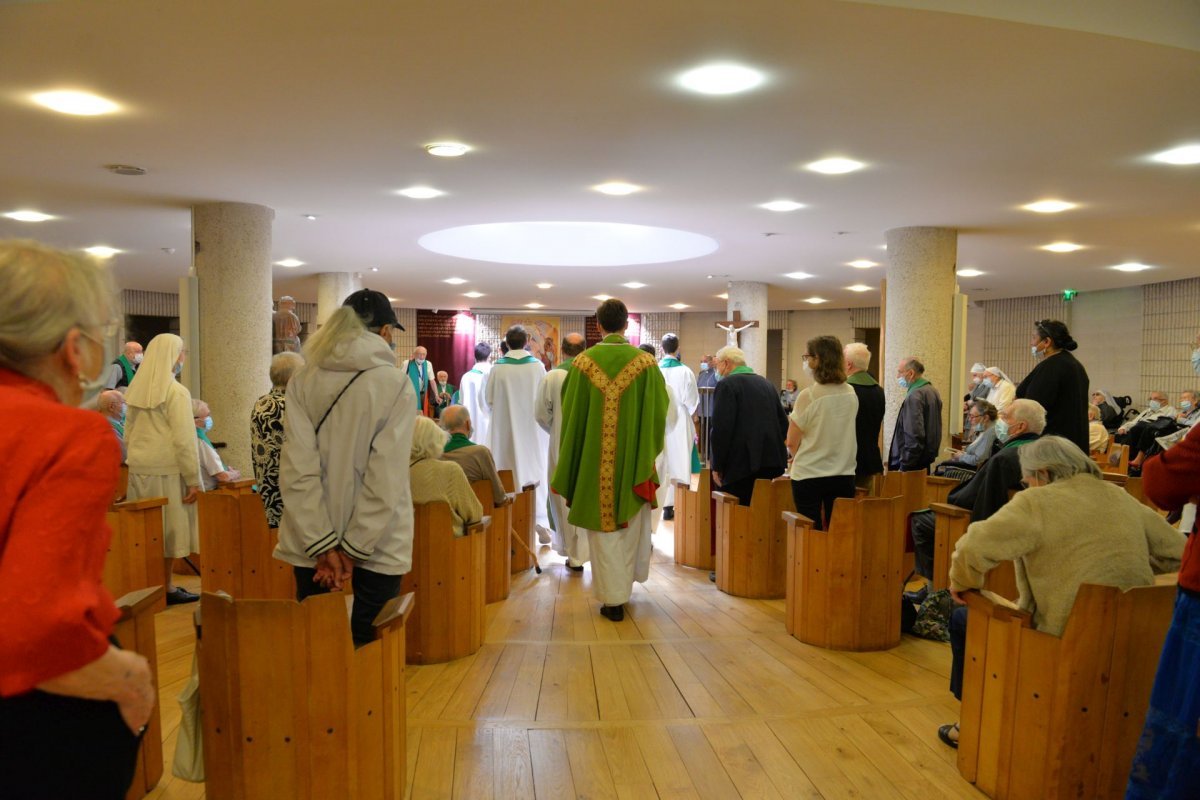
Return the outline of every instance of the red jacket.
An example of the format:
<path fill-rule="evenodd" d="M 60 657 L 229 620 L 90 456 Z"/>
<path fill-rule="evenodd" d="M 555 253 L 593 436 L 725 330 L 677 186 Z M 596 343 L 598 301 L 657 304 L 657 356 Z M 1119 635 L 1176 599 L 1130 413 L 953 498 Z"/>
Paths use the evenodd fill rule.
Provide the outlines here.
<path fill-rule="evenodd" d="M 102 414 L 63 406 L 49 386 L 0 367 L 0 451 L 4 457 L 0 491 L 0 697 L 25 693 L 44 681 L 75 670 L 102 656 L 109 645 L 108 639 L 119 614 L 100 578 L 111 534 L 105 518 L 119 478 L 120 447 Z"/>
<path fill-rule="evenodd" d="M 1176 510 L 1200 495 L 1200 425 L 1174 447 L 1146 461 L 1142 470 L 1144 492 L 1149 499 L 1162 509 Z M 1194 523 L 1184 551 L 1178 580 L 1179 586 L 1193 593 L 1200 594 L 1200 525 Z"/>

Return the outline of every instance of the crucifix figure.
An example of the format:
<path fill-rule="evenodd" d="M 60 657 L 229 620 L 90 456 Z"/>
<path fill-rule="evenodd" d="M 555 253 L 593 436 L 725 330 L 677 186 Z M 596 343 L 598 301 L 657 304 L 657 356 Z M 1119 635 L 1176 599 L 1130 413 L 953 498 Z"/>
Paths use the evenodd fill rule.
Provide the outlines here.
<path fill-rule="evenodd" d="M 738 335 L 741 331 L 751 328 L 759 326 L 759 322 L 751 320 L 742 320 L 740 311 L 736 310 L 731 314 L 733 319 L 715 323 L 715 326 L 727 332 L 727 346 L 738 346 Z"/>

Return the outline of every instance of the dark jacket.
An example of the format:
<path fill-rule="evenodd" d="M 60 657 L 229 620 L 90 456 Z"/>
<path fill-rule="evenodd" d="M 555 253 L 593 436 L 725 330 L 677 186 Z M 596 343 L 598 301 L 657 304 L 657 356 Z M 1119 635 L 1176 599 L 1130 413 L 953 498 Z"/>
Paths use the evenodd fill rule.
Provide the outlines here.
<path fill-rule="evenodd" d="M 855 422 L 857 450 L 856 476 L 864 476 L 882 473 L 883 467 L 879 444 L 879 437 L 886 406 L 884 389 L 867 372 L 860 372 L 848 377 L 847 382 L 852 385 L 859 402 L 858 410 Z"/>
<path fill-rule="evenodd" d="M 971 510 L 973 522 L 986 520 L 1008 501 L 1010 491 L 1021 490 L 1022 471 L 1019 460 L 1019 447 L 1040 437 L 1035 433 L 1024 433 L 1005 442 L 980 468 L 972 478 L 956 487 L 949 494 L 947 499 L 950 504 Z"/>
<path fill-rule="evenodd" d="M 1062 351 L 1038 363 L 1017 387 L 1016 394 L 1017 399 L 1031 399 L 1042 405 L 1046 412 L 1047 421 L 1043 436 L 1055 435 L 1064 437 L 1075 443 L 1086 454 L 1091 453 L 1088 427 L 1089 379 L 1084 366 L 1068 351 Z"/>
<path fill-rule="evenodd" d="M 937 458 L 941 442 L 942 422 L 942 403 L 939 393 L 931 384 L 925 383 L 920 386 L 909 390 L 899 412 L 889 453 L 888 468 L 892 471 L 915 471 L 927 469 Z"/>
<path fill-rule="evenodd" d="M 715 390 L 711 432 L 712 470 L 720 475 L 724 484 L 766 474 L 783 475 L 787 460 L 785 444 L 788 422 L 774 387 L 764 378 L 754 374 L 730 374 L 719 382 Z"/>

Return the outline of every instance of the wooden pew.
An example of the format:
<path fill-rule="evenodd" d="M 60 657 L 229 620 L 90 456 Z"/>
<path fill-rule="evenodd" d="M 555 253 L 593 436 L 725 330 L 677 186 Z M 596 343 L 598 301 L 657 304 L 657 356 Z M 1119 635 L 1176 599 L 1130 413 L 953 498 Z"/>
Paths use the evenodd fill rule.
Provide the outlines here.
<path fill-rule="evenodd" d="M 167 502 L 165 498 L 148 498 L 111 505 L 106 516 L 112 534 L 102 574 L 102 582 L 114 598 L 152 586 L 165 585 L 163 538 L 163 517 L 162 508 Z M 161 591 L 155 602 L 154 612 L 165 609 L 165 599 Z"/>
<path fill-rule="evenodd" d="M 234 496 L 249 494 L 254 494 L 254 479 L 243 479 L 238 481 L 234 481 L 218 484 L 217 487 L 207 492 L 201 492 L 201 497 L 210 494 L 222 494 Z M 173 570 L 174 574 L 187 575 L 197 574 L 202 576 L 204 571 L 202 553 L 192 553 L 187 557 L 187 563 L 182 558 L 176 559 Z M 197 511 L 197 523 L 199 527 L 199 537 L 202 542 L 205 522 L 198 506 Z M 194 573 L 188 563 L 189 561 L 197 569 Z M 200 551 L 204 549 L 201 544 Z"/>
<path fill-rule="evenodd" d="M 414 664 L 431 664 L 457 659 L 473 654 L 482 646 L 485 626 L 485 561 L 487 533 L 491 526 L 489 517 L 467 526 L 465 536 L 454 537 L 451 510 L 445 502 L 414 504 L 414 530 L 411 571 L 404 577 L 403 586 L 415 594 L 416 607 L 406 629 L 408 662 Z"/>
<path fill-rule="evenodd" d="M 930 506 L 935 515 L 934 561 L 931 588 L 936 590 L 949 588 L 949 573 L 952 555 L 959 539 L 963 536 L 971 522 L 971 511 L 957 506 L 941 503 L 935 503 Z M 998 565 L 988 573 L 984 586 L 987 590 L 1006 599 L 1015 601 L 1019 595 L 1014 562 L 1006 561 Z"/>
<path fill-rule="evenodd" d="M 406 789 L 405 626 L 414 605 L 412 593 L 390 600 L 375 621 L 377 640 L 355 650 L 352 643 L 345 596 L 336 593 L 311 596 L 303 604 L 288 600 L 236 600 L 206 592 L 201 601 L 203 626 L 198 635 L 200 689 L 207 797 L 243 800 L 321 800 L 340 796 L 402 800 Z"/>
<path fill-rule="evenodd" d="M 788 541 L 786 630 L 800 641 L 829 649 L 862 651 L 890 649 L 900 643 L 900 596 L 905 575 L 903 571 L 904 542 L 895 518 L 903 513 L 901 497 L 836 500 L 829 531 L 814 530 L 809 519 L 795 513 L 784 513 Z"/>
<path fill-rule="evenodd" d="M 485 602 L 490 603 L 508 599 L 511 581 L 513 544 L 511 536 L 512 524 L 511 516 L 513 496 L 509 495 L 509 502 L 499 507 L 494 505 L 494 494 L 491 482 L 487 480 L 471 481 L 471 486 L 483 508 L 483 514 L 492 520 L 486 536 L 485 559 Z"/>
<path fill-rule="evenodd" d="M 789 478 L 783 477 L 773 480 L 756 480 L 750 506 L 740 506 L 736 497 L 725 492 L 713 491 L 711 496 L 716 501 L 716 524 L 717 550 L 715 567 L 717 588 L 731 595 L 750 598 L 781 598 L 786 592 L 787 558 L 787 534 L 781 513 L 795 510 Z"/>
<path fill-rule="evenodd" d="M 712 490 L 711 469 L 701 469 L 697 491 L 692 491 L 690 481 L 674 480 L 675 493 L 674 546 L 674 560 L 676 564 L 704 570 L 713 570 L 715 561 L 713 543 L 715 534 L 712 510 Z"/>
<path fill-rule="evenodd" d="M 129 473 L 127 465 L 123 463 L 119 469 L 119 480 L 114 494 L 113 503 L 119 503 L 124 501 L 127 496 L 128 488 L 128 477 Z"/>
<path fill-rule="evenodd" d="M 525 485 L 518 491 L 515 486 L 514 476 L 512 470 L 497 470 L 505 490 L 511 495 L 515 494 L 511 506 L 511 525 L 517 536 L 526 542 L 534 553 L 538 551 L 538 545 L 536 539 L 536 494 L 537 482 Z M 528 552 L 510 541 L 511 563 L 510 567 L 511 573 L 522 572 L 533 568 L 534 564 Z"/>
<path fill-rule="evenodd" d="M 154 613 L 164 605 L 164 587 L 160 584 L 128 593 L 116 600 L 116 605 L 121 615 L 117 622 L 113 633 L 123 649 L 139 653 L 147 659 L 156 685 L 158 681 L 157 649 Z M 160 780 L 164 769 L 162 731 L 160 709 L 161 695 L 156 701 L 139 748 L 133 780 L 126 794 L 126 800 L 138 800 L 151 792 Z M 160 556 L 160 576 L 162 572 L 162 560 Z"/>
<path fill-rule="evenodd" d="M 201 588 L 203 592 L 224 592 L 237 599 L 293 599 L 296 595 L 294 573 L 290 565 L 272 557 L 278 538 L 278 531 L 268 527 L 261 497 L 254 493 L 233 490 L 205 492 L 198 498 L 198 509 L 200 548 L 204 556 L 201 572 Z"/>
<path fill-rule="evenodd" d="M 957 761 L 961 775 L 993 798 L 1121 798 L 1144 721 L 1158 658 L 1171 619 L 1176 590 L 1173 581 L 1123 592 L 1117 588 L 1087 584 L 1081 586 L 1062 638 L 1033 630 L 1030 615 L 1001 604 L 975 592 L 967 593 L 969 616 Z"/>
<path fill-rule="evenodd" d="M 925 480 L 924 497 L 922 508 L 928 508 L 934 503 L 946 503 L 950 492 L 961 483 L 958 479 L 945 477 L 927 476 Z"/>
<path fill-rule="evenodd" d="M 1111 438 L 1106 451 L 1094 458 L 1102 472 L 1128 475 L 1129 461 L 1129 445 L 1117 444 Z M 1118 460 L 1115 465 L 1111 463 L 1111 459 L 1114 454 L 1118 454 Z"/>

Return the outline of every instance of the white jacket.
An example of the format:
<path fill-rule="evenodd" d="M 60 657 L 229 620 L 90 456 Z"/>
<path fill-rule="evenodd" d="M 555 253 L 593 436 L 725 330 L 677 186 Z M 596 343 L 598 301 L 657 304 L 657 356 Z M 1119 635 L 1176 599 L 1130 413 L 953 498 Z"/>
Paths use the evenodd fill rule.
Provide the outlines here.
<path fill-rule="evenodd" d="M 201 486 L 201 478 L 196 444 L 197 440 L 190 393 L 182 384 L 172 381 L 167 388 L 164 403 L 149 409 L 128 405 L 125 429 L 126 459 L 131 474 L 150 475 L 181 475 L 188 486 Z"/>
<path fill-rule="evenodd" d="M 281 452 L 279 484 L 284 505 L 275 557 L 292 565 L 311 567 L 317 556 L 337 546 L 368 570 L 393 576 L 410 571 L 413 530 L 412 504 L 408 468 L 416 406 L 413 385 L 396 366 L 393 352 L 379 335 L 365 332 L 338 355 L 321 364 L 306 366 L 288 383 L 285 415 L 286 439 Z M 362 373 L 334 404 L 335 399 L 360 369 Z M 332 406 L 318 436 L 314 429 Z"/>

